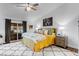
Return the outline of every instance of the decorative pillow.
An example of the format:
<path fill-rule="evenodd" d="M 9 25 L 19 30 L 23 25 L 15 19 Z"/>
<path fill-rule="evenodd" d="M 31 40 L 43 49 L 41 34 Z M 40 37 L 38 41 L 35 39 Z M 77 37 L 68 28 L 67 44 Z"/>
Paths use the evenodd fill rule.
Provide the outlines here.
<path fill-rule="evenodd" d="M 44 35 L 48 35 L 48 30 L 44 30 Z"/>

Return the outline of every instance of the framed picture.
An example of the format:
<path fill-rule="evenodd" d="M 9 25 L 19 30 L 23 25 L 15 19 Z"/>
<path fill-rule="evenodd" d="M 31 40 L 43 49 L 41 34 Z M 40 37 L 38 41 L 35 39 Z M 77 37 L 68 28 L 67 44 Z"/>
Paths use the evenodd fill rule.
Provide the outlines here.
<path fill-rule="evenodd" d="M 53 18 L 51 17 L 49 18 L 47 18 L 43 19 L 43 26 L 52 26 L 53 24 Z"/>

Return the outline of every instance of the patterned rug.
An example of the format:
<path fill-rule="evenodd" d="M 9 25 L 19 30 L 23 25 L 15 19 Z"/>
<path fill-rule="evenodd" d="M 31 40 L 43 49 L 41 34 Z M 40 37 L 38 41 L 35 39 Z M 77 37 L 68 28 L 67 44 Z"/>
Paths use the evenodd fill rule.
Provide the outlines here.
<path fill-rule="evenodd" d="M 39 52 L 34 52 L 30 50 L 32 49 L 29 49 L 29 48 L 25 46 L 19 41 L 19 42 L 12 43 L 0 45 L 0 56 L 78 56 L 78 54 L 74 52 L 64 49 L 59 47 L 53 46 L 46 48 L 43 49 Z"/>

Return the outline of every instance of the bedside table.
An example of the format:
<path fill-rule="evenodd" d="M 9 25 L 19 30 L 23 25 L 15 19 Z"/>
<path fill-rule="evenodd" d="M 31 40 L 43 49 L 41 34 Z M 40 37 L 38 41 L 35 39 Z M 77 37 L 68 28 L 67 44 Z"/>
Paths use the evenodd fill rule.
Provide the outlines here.
<path fill-rule="evenodd" d="M 57 36 L 56 38 L 55 45 L 65 48 L 66 48 L 68 43 L 67 42 L 67 38 L 62 36 Z"/>

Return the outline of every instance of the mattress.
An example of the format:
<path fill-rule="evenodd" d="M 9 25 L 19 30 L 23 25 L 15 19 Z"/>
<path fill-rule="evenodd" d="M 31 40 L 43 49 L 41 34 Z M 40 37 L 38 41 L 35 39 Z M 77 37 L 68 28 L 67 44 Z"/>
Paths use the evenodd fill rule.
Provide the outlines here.
<path fill-rule="evenodd" d="M 44 35 L 36 33 L 32 33 L 28 32 L 27 33 L 23 33 L 22 36 L 24 38 L 26 38 L 35 42 L 36 44 L 38 40 L 39 41 L 40 41 L 44 39 L 46 37 Z"/>

